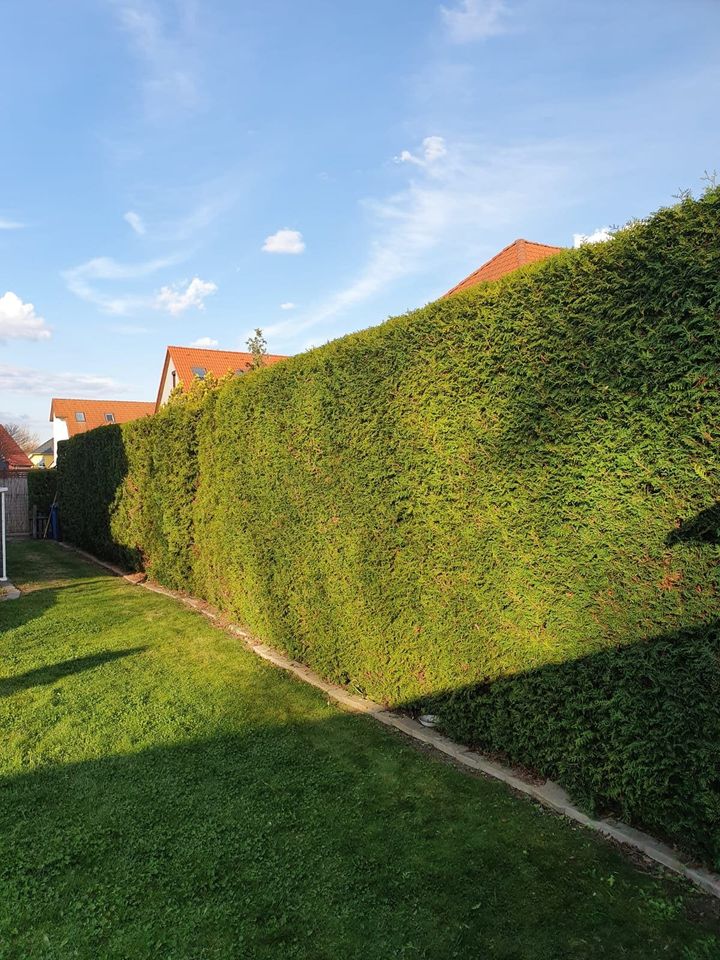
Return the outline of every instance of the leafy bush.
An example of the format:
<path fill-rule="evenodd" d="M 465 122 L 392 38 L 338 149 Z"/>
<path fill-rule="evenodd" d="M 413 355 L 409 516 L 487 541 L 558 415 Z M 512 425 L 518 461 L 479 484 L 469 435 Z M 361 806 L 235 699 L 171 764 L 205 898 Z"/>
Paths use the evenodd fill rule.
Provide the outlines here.
<path fill-rule="evenodd" d="M 171 404 L 158 416 L 117 430 L 122 458 L 99 430 L 67 443 L 59 479 L 83 477 L 89 489 L 72 517 L 62 516 L 67 537 L 100 553 L 139 559 L 164 583 L 194 590 L 325 675 L 387 703 L 437 711 L 448 731 L 555 777 L 579 797 L 665 834 L 720 867 L 720 718 L 719 677 L 720 548 L 713 520 L 720 496 L 718 425 L 720 421 L 720 191 L 714 190 L 624 229 L 611 243 L 581 248 L 231 382 L 202 396 Z"/>
<path fill-rule="evenodd" d="M 40 514 L 47 515 L 49 511 L 57 492 L 57 471 L 53 469 L 35 469 L 28 472 L 28 496 L 30 511 L 35 506 Z"/>

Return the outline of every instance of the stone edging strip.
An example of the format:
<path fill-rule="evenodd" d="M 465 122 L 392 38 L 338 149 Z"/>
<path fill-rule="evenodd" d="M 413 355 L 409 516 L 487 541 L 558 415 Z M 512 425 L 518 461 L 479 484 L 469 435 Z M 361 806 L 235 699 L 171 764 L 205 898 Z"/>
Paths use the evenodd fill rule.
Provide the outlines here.
<path fill-rule="evenodd" d="M 8 579 L 6 581 L 0 584 L 0 601 L 11 600 L 18 599 L 21 595 L 19 590 Z"/>
<path fill-rule="evenodd" d="M 501 781 L 513 789 L 534 799 L 555 812 L 618 843 L 632 848 L 669 870 L 686 878 L 707 893 L 720 898 L 720 876 L 695 864 L 677 851 L 649 835 L 612 818 L 592 818 L 576 807 L 565 790 L 549 779 L 540 785 L 521 778 L 516 771 L 458 743 L 411 718 L 391 711 L 370 700 L 347 692 L 344 688 L 326 681 L 307 666 L 258 641 L 242 627 L 225 623 L 222 627 L 242 640 L 245 647 L 263 659 L 321 690 L 332 700 L 349 711 L 368 715 L 377 721 L 429 746 L 453 760 L 456 764 Z M 58 546 L 76 553 L 131 583 L 179 601 L 214 621 L 220 620 L 219 615 L 205 605 L 203 601 L 177 593 L 147 580 L 144 574 L 127 574 L 118 567 L 70 545 L 58 541 Z"/>

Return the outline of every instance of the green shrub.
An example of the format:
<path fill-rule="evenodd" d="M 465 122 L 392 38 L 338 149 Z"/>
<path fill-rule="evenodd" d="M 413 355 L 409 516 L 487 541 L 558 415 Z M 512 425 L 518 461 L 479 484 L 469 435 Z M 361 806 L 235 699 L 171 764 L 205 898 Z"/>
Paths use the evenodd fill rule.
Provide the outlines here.
<path fill-rule="evenodd" d="M 128 466 L 115 510 L 111 511 L 112 543 L 123 545 L 142 560 L 144 567 L 152 577 L 174 589 L 192 591 L 196 588 L 193 572 L 194 543 L 193 524 L 194 501 L 198 478 L 197 426 L 203 409 L 203 401 L 210 383 L 197 386 L 190 394 L 177 397 L 153 417 L 132 422 L 124 427 L 125 445 Z"/>
<path fill-rule="evenodd" d="M 162 582 L 191 589 L 241 619 L 268 640 L 332 678 L 384 702 L 437 712 L 448 731 L 557 778 L 578 797 L 663 833 L 720 868 L 720 717 L 719 678 L 720 548 L 714 519 L 720 497 L 718 426 L 720 422 L 720 192 L 715 190 L 626 228 L 610 243 L 582 248 L 236 380 L 117 432 L 122 458 L 98 430 L 68 443 L 59 478 L 84 476 L 91 488 L 82 504 L 83 518 L 61 516 L 68 538 L 106 555 L 138 557 Z"/>
<path fill-rule="evenodd" d="M 128 538 L 115 539 L 111 529 L 113 517 L 122 499 L 121 494 L 123 484 L 128 472 L 128 460 L 122 427 L 116 423 L 94 429 L 58 444 L 57 468 L 58 504 L 61 528 L 64 539 L 105 559 L 122 564 L 131 569 L 139 569 L 141 562 L 140 551 L 135 547 L 130 547 Z"/>
<path fill-rule="evenodd" d="M 53 469 L 35 469 L 28 472 L 28 495 L 30 511 L 35 506 L 39 514 L 48 515 L 57 492 L 57 471 Z"/>

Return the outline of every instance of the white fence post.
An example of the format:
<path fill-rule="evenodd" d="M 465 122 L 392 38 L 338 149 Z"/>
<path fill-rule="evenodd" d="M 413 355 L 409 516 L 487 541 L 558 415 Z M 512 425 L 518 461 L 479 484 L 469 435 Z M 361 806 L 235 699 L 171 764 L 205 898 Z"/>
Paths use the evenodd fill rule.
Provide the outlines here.
<path fill-rule="evenodd" d="M 0 543 L 2 547 L 2 576 L 0 576 L 0 583 L 7 581 L 6 560 L 6 532 L 5 509 L 5 495 L 7 491 L 7 487 L 0 487 Z"/>

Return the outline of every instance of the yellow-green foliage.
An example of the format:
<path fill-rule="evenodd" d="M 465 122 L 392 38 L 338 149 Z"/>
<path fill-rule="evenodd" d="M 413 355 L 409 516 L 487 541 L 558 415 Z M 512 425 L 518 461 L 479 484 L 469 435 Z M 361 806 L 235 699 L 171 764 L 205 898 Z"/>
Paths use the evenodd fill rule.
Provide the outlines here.
<path fill-rule="evenodd" d="M 450 731 L 556 777 L 586 802 L 606 807 L 679 841 L 720 866 L 720 548 L 718 544 L 720 485 L 720 192 L 715 190 L 633 225 L 608 244 L 584 248 L 231 382 L 197 400 L 170 405 L 159 416 L 118 431 L 128 465 L 121 483 L 107 484 L 118 457 L 102 466 L 106 427 L 68 443 L 61 462 L 60 487 L 76 490 L 81 477 L 89 491 L 71 519 L 61 514 L 66 536 L 105 555 L 138 555 L 162 582 L 199 592 L 322 673 L 385 702 L 433 710 Z"/>

